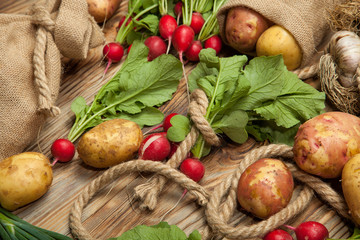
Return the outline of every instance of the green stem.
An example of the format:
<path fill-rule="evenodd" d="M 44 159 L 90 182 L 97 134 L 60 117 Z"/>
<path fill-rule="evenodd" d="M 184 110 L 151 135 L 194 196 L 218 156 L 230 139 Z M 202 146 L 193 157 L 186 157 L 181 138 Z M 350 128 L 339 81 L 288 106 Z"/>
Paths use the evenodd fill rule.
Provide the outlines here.
<path fill-rule="evenodd" d="M 208 122 L 210 126 L 211 126 L 218 112 L 216 112 L 212 113 L 212 108 L 213 108 L 215 100 L 219 85 L 219 81 L 216 81 L 216 84 L 212 93 L 212 97 L 211 98 L 208 106 L 206 111 L 205 118 Z M 202 136 L 200 134 L 198 140 L 198 141 L 194 149 L 193 150 L 193 154 L 198 157 L 201 157 L 202 155 L 205 144 L 205 142 Z M 217 79 L 220 79 L 221 77 L 221 72 L 220 70 L 218 77 L 217 75 Z M 221 66 L 219 66 L 219 69 L 221 69 Z M 219 64 L 221 65 L 221 61 Z"/>
<path fill-rule="evenodd" d="M 204 8 L 207 3 L 208 0 L 198 0 L 196 1 L 195 2 L 194 7 L 194 11 L 201 13 L 202 13 Z"/>
<path fill-rule="evenodd" d="M 198 40 L 203 41 L 204 41 L 214 35 L 218 34 L 219 33 L 215 33 L 214 30 L 218 24 L 217 19 L 217 14 L 220 8 L 226 1 L 227 0 L 220 0 L 218 3 L 217 0 L 214 0 L 213 6 L 213 10 L 211 16 L 208 18 L 206 20 L 198 36 Z"/>
<path fill-rule="evenodd" d="M 11 240 L 18 240 L 15 235 L 14 226 L 6 217 L 1 216 L 0 219 L 0 223 L 5 230 L 5 231 Z"/>
<path fill-rule="evenodd" d="M 39 239 L 50 239 L 67 240 L 71 240 L 71 238 L 61 234 L 44 229 L 33 225 L 13 214 L 0 207 L 0 221 L 4 221 L 8 224 L 14 225 L 15 228 L 21 228 L 21 229 L 26 231 L 29 233 L 33 233 L 32 235 L 38 238 Z M 30 232 L 26 230 L 30 228 Z M 0 230 L 1 232 L 1 227 Z"/>
<path fill-rule="evenodd" d="M 0 238 L 3 240 L 11 240 L 11 239 L 8 233 L 5 228 L 1 223 L 0 225 Z"/>
<path fill-rule="evenodd" d="M 183 0 L 183 6 L 182 10 L 183 20 L 183 24 L 186 25 L 190 26 L 192 18 L 193 4 L 194 1 L 192 0 Z"/>
<path fill-rule="evenodd" d="M 159 6 L 159 11 L 161 16 L 163 16 L 167 14 L 168 9 L 167 0 L 160 0 L 161 4 Z"/>
<path fill-rule="evenodd" d="M 132 19 L 129 23 L 130 24 L 126 25 L 127 22 L 132 15 L 134 11 L 134 8 L 130 10 L 129 11 L 124 21 L 124 22 L 119 29 L 116 38 L 116 42 L 118 42 L 121 44 L 123 44 L 124 43 L 127 36 L 133 27 L 133 23 L 137 21 L 137 19 L 138 19 L 146 13 L 150 11 L 159 6 L 159 4 L 155 4 L 153 5 L 152 5 L 143 10 L 134 17 Z M 137 1 L 135 5 L 138 5 L 136 4 L 140 1 Z"/>
<path fill-rule="evenodd" d="M 20 239 L 36 240 L 40 239 L 38 238 L 37 238 L 20 228 L 15 226 L 14 228 L 15 230 L 15 236 Z"/>

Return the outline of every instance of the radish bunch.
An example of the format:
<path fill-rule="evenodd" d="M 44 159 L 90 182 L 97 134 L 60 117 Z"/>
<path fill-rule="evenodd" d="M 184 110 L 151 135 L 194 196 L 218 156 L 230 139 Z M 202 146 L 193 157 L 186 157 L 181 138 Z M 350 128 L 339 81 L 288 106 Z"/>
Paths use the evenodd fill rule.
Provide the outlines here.
<path fill-rule="evenodd" d="M 297 228 L 287 225 L 283 225 L 290 230 L 295 232 L 296 238 L 298 240 L 325 240 L 329 238 L 329 233 L 326 227 L 322 224 L 318 222 L 314 221 L 309 221 L 301 223 L 299 226 L 295 227 Z M 264 236 L 263 240 L 293 240 L 292 236 L 286 231 L 279 229 L 275 229 Z"/>

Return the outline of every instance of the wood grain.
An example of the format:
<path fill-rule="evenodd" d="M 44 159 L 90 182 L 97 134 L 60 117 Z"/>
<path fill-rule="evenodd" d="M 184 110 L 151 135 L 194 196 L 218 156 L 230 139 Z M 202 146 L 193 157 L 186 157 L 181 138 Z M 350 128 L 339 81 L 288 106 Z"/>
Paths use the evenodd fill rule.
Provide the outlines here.
<path fill-rule="evenodd" d="M 100 191 L 84 210 L 83 215 L 83 224 L 93 236 L 102 239 L 119 236 L 123 232 L 140 224 L 156 224 L 167 210 L 173 207 L 181 195 L 183 190 L 173 183 L 167 184 L 162 194 L 157 208 L 152 212 L 142 212 L 137 207 L 137 203 L 133 201 L 133 194 L 132 189 L 137 185 L 146 181 L 152 175 L 141 173 L 133 173 L 121 177 Z M 50 157 L 50 146 L 55 139 L 66 137 L 68 132 L 74 121 L 74 117 L 70 109 L 71 101 L 78 96 L 83 96 L 89 104 L 92 100 L 94 95 L 107 80 L 120 69 L 121 63 L 112 65 L 103 80 L 102 75 L 106 64 L 102 61 L 101 48 L 91 50 L 88 58 L 82 61 L 75 61 L 64 58 L 64 70 L 59 97 L 56 104 L 62 111 L 60 116 L 48 120 L 39 133 L 37 140 L 29 145 L 26 151 L 39 151 Z M 96 177 L 102 174 L 104 170 L 94 169 L 83 164 L 81 160 L 77 158 L 68 164 L 57 164 L 54 168 L 54 180 L 50 191 L 39 200 L 15 211 L 18 216 L 35 225 L 70 236 L 69 223 L 69 213 L 73 203 L 83 189 Z M 248 151 L 265 143 L 259 143 L 250 138 L 245 144 L 240 145 L 229 143 L 225 146 L 213 150 L 210 155 L 203 159 L 206 169 L 206 174 L 201 184 L 210 191 L 235 170 L 237 165 Z M 331 238 L 345 238 L 350 235 L 348 225 L 331 209 L 315 197 L 303 213 L 291 220 L 289 224 L 296 225 L 305 220 L 313 220 L 321 222 L 329 229 Z M 167 215 L 164 220 L 177 225 L 188 234 L 196 229 L 202 229 L 206 224 L 203 209 L 196 204 L 191 196 L 187 195 L 173 211 Z M 187 100 L 185 94 L 186 87 L 183 79 L 172 99 L 161 108 L 164 113 L 176 112 L 185 114 L 187 110 Z M 0 13 L 22 13 L 27 11 L 36 0 L 1 0 L 0 5 Z M 126 11 L 127 2 L 123 1 L 114 17 L 102 26 L 108 42 L 115 38 L 118 21 Z M 232 218 L 231 223 L 235 226 L 241 223 L 249 223 L 257 221 L 239 209 Z M 194 65 L 187 65 L 187 71 L 191 71 Z"/>

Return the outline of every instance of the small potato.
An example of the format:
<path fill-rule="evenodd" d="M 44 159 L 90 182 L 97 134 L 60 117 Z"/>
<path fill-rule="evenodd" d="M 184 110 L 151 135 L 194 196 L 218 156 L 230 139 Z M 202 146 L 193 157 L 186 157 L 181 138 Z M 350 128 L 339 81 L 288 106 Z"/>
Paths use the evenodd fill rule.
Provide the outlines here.
<path fill-rule="evenodd" d="M 88 10 L 90 14 L 91 15 L 92 15 L 97 23 L 101 23 L 110 18 L 115 12 L 118 8 L 121 1 L 122 0 L 87 0 L 88 6 Z"/>
<path fill-rule="evenodd" d="M 289 71 L 293 70 L 297 68 L 301 65 L 302 57 L 302 51 L 296 40 L 292 35 L 292 34 L 282 27 L 277 25 L 273 25 L 265 31 L 262 34 L 259 38 L 256 45 L 256 52 L 257 56 L 272 56 L 282 54 L 284 61 L 284 63 Z"/>
<path fill-rule="evenodd" d="M 287 206 L 291 199 L 294 187 L 294 183 L 292 175 L 287 166 L 281 161 L 277 159 L 263 158 L 250 165 L 243 173 L 240 178 L 238 184 L 237 195 L 238 201 L 243 208 L 254 215 L 260 218 L 265 219 L 278 212 L 282 209 Z"/>
<path fill-rule="evenodd" d="M 357 225 L 360 225 L 360 200 L 359 202 L 360 196 L 360 154 L 357 154 L 351 158 L 345 165 L 342 172 L 342 188 L 345 199 L 348 206 L 350 210 L 350 214 Z"/>
<path fill-rule="evenodd" d="M 106 168 L 120 163 L 133 158 L 137 152 L 143 139 L 143 135 L 139 126 L 134 122 L 123 119 L 114 119 L 103 122 L 87 132 L 82 136 L 78 144 L 77 149 L 80 158 L 88 165 L 97 168 Z"/>
<path fill-rule="evenodd" d="M 10 157 L 0 161 L 0 202 L 3 208 L 12 211 L 17 209 L 38 199 L 48 191 L 52 183 L 53 177 L 52 167 L 48 158 L 42 154 L 35 152 L 24 152 Z"/>
<path fill-rule="evenodd" d="M 225 31 L 226 39 L 231 47 L 242 53 L 246 53 L 255 52 L 256 43 L 261 34 L 270 26 L 269 21 L 257 12 L 251 9 L 244 7 L 235 7 L 230 9 L 227 15 L 225 26 Z"/>
<path fill-rule="evenodd" d="M 351 157 L 360 152 L 360 118 L 350 114 L 342 112 L 327 112 L 310 119 L 300 126 L 296 135 L 293 148 L 294 160 L 301 169 L 309 173 L 325 178 L 335 178 L 339 177 L 345 164 Z"/>

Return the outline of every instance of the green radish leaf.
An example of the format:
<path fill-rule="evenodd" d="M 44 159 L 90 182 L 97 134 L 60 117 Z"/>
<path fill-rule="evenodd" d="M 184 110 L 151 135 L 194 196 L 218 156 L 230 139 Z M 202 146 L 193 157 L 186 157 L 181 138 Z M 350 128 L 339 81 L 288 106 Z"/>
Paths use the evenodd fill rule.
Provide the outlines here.
<path fill-rule="evenodd" d="M 184 140 L 187 135 L 190 131 L 190 120 L 185 116 L 178 114 L 179 115 L 175 115 L 171 118 L 170 123 L 173 125 L 168 129 L 167 133 L 167 137 L 170 141 L 175 142 L 180 142 Z"/>
<path fill-rule="evenodd" d="M 136 28 L 141 27 L 143 27 L 148 30 L 154 35 L 156 35 L 158 31 L 159 19 L 156 15 L 150 14 L 148 15 L 147 15 L 143 18 L 138 21 L 134 21 L 134 25 Z"/>
<path fill-rule="evenodd" d="M 134 115 L 134 119 L 138 121 L 139 125 L 143 125 L 145 117 L 151 112 L 147 111 L 145 115 L 140 113 L 149 107 L 157 107 L 161 105 L 172 98 L 172 94 L 176 91 L 179 82 L 182 77 L 182 66 L 180 61 L 174 56 L 165 54 L 160 56 L 152 61 L 147 61 L 148 49 L 143 42 L 135 41 L 128 56 L 118 72 L 100 89 L 91 105 L 87 109 L 87 113 L 73 125 L 68 137 L 69 141 L 74 141 L 85 131 L 89 128 L 93 127 L 109 118 L 121 117 Z M 153 122 L 158 122 L 159 115 L 157 115 Z M 74 109 L 79 111 L 79 107 Z M 75 104 L 76 106 L 81 104 Z"/>
<path fill-rule="evenodd" d="M 138 124 L 141 128 L 145 126 L 151 126 L 159 124 L 163 121 L 164 117 L 164 115 L 161 111 L 156 108 L 152 107 L 147 107 L 143 109 L 142 110 L 142 111 L 136 114 L 128 114 L 124 112 L 122 112 L 116 115 L 107 116 L 106 119 L 107 120 L 118 118 L 130 120 Z"/>
<path fill-rule="evenodd" d="M 325 94 L 316 90 L 316 89 L 309 85 L 304 83 L 292 72 L 285 72 L 284 74 L 283 86 L 279 94 L 274 101 L 268 104 L 264 104 L 259 107 L 254 109 L 256 112 L 266 119 L 274 119 L 278 125 L 286 128 L 290 128 L 319 114 L 324 108 Z"/>
<path fill-rule="evenodd" d="M 142 239 L 151 240 L 197 240 L 201 239 L 201 235 L 199 239 L 199 234 L 196 230 L 188 236 L 190 237 L 188 239 L 186 235 L 180 228 L 175 225 L 170 225 L 166 222 L 162 222 L 157 225 L 151 226 L 139 225 L 128 231 L 124 233 L 120 236 L 116 238 L 111 238 L 107 240 L 144 240 Z"/>
<path fill-rule="evenodd" d="M 195 230 L 190 234 L 188 239 L 191 240 L 201 240 L 201 234 L 196 230 Z"/>
<path fill-rule="evenodd" d="M 134 41 L 139 40 L 139 41 L 143 40 L 143 34 L 140 32 L 134 31 L 136 30 L 131 30 L 128 34 L 126 40 L 126 41 L 129 45 L 133 44 Z"/>
<path fill-rule="evenodd" d="M 84 115 L 87 109 L 87 106 L 86 101 L 82 96 L 75 98 L 71 105 L 71 109 L 74 113 L 76 117 L 76 118 L 80 118 L 83 114 Z"/>
<path fill-rule="evenodd" d="M 224 133 L 232 140 L 235 142 L 239 143 L 243 143 L 248 139 L 248 135 L 246 130 L 245 129 L 246 126 L 248 122 L 248 116 L 246 112 L 244 111 L 234 111 L 229 114 L 230 115 L 222 115 L 218 122 L 214 122 L 212 125 L 213 128 L 218 129 L 219 129 Z"/>

